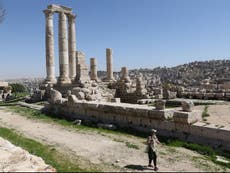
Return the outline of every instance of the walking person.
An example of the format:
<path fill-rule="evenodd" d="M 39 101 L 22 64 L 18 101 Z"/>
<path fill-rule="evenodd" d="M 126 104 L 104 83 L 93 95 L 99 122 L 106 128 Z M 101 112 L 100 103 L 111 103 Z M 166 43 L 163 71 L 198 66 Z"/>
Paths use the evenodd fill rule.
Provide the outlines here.
<path fill-rule="evenodd" d="M 156 171 L 158 170 L 157 163 L 157 152 L 156 154 L 157 148 L 156 148 L 158 143 L 159 145 L 160 143 L 156 135 L 157 130 L 153 129 L 151 130 L 151 134 L 152 135 L 148 136 L 147 141 L 147 148 L 149 160 L 149 165 L 147 166 L 152 167 L 153 167 L 151 163 L 152 163 L 153 160 L 154 166 L 154 170 Z"/>

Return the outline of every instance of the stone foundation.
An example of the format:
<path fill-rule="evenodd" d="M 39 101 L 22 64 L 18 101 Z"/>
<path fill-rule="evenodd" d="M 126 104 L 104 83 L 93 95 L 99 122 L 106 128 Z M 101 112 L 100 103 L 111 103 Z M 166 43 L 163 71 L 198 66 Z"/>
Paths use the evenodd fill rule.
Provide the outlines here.
<path fill-rule="evenodd" d="M 170 137 L 176 137 L 183 140 L 219 147 L 230 150 L 230 129 L 225 128 L 218 128 L 213 125 L 207 125 L 203 123 L 197 122 L 201 117 L 201 112 L 190 112 L 176 111 L 173 109 L 158 110 L 153 107 L 149 107 L 144 105 L 129 104 L 121 103 L 95 102 L 93 101 L 87 102 L 83 100 L 72 99 L 69 95 L 68 99 L 53 103 L 46 106 L 45 110 L 48 112 L 54 113 L 72 121 L 76 119 L 89 120 L 99 123 L 112 123 L 117 126 L 124 127 L 130 127 L 138 130 L 147 132 L 153 128 L 158 130 L 159 135 Z"/>

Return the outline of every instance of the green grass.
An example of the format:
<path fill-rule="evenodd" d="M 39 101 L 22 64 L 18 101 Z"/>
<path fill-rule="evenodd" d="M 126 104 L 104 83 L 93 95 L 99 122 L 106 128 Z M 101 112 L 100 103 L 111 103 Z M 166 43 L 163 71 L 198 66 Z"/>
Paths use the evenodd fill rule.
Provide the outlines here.
<path fill-rule="evenodd" d="M 48 164 L 54 167 L 59 172 L 74 172 L 93 171 L 100 171 L 98 170 L 92 170 L 84 169 L 80 168 L 78 164 L 75 162 L 73 162 L 62 154 L 57 151 L 52 147 L 47 145 L 41 144 L 41 143 L 23 136 L 14 131 L 14 130 L 1 127 L 0 128 L 0 136 L 8 140 L 15 145 L 21 147 L 26 150 L 30 153 L 36 155 L 40 157 Z"/>
<path fill-rule="evenodd" d="M 11 94 L 17 98 L 24 97 L 30 94 L 27 92 L 14 92 Z"/>
<path fill-rule="evenodd" d="M 136 145 L 129 142 L 127 142 L 125 143 L 128 148 L 138 149 L 140 148 Z"/>
<path fill-rule="evenodd" d="M 202 113 L 202 118 L 204 119 L 206 117 L 210 116 L 208 113 L 208 105 L 205 105 L 204 109 Z"/>
<path fill-rule="evenodd" d="M 12 95 L 16 97 L 16 98 L 13 99 L 8 101 L 0 101 L 0 106 L 6 106 L 17 105 L 15 104 L 19 101 L 21 101 L 25 100 L 25 96 L 26 96 L 29 94 L 25 92 L 21 93 L 13 93 Z"/>
<path fill-rule="evenodd" d="M 175 139 L 174 140 L 170 140 L 167 142 L 165 143 L 169 146 L 178 147 L 183 147 L 197 152 L 202 155 L 203 155 L 209 160 L 210 160 L 215 163 L 219 165 L 224 166 L 230 168 L 230 164 L 228 163 L 224 163 L 216 160 L 216 156 L 219 155 L 225 156 L 226 160 L 230 161 L 230 151 L 222 151 L 217 149 L 215 150 L 209 146 L 202 145 L 188 142 L 182 141 Z"/>
<path fill-rule="evenodd" d="M 131 136 L 130 134 L 126 134 L 128 133 L 124 130 L 112 130 L 100 128 L 90 127 L 92 126 L 80 125 L 75 125 L 71 122 L 65 119 L 60 118 L 53 116 L 55 115 L 41 113 L 40 111 L 29 108 L 18 106 L 12 105 L 14 106 L 9 106 L 8 109 L 12 111 L 28 118 L 37 119 L 39 119 L 43 121 L 51 123 L 55 123 L 72 128 L 78 130 L 82 130 L 95 131 L 100 133 L 104 133 L 120 135 Z M 131 131 L 130 128 L 129 131 Z"/>

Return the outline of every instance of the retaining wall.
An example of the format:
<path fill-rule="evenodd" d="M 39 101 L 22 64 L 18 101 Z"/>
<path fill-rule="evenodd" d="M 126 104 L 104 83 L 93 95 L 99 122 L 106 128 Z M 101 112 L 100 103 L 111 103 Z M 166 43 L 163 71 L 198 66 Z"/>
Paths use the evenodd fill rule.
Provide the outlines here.
<path fill-rule="evenodd" d="M 62 116 L 70 120 L 81 119 L 85 120 L 89 120 L 102 123 L 112 123 L 118 126 L 123 127 L 130 127 L 142 131 L 148 132 L 152 128 L 157 129 L 159 135 L 170 137 L 175 137 L 184 140 L 201 144 L 212 145 L 210 146 L 221 147 L 219 148 L 230 150 L 230 129 L 225 127 L 221 128 L 218 128 L 211 124 L 209 125 L 199 122 L 195 122 L 201 118 L 201 112 L 196 111 L 190 112 L 184 112 L 173 109 L 157 110 L 153 107 L 143 105 L 120 103 L 110 103 L 82 101 L 76 99 L 72 95 L 66 100 L 54 104 L 50 104 L 46 106 L 45 110 Z"/>

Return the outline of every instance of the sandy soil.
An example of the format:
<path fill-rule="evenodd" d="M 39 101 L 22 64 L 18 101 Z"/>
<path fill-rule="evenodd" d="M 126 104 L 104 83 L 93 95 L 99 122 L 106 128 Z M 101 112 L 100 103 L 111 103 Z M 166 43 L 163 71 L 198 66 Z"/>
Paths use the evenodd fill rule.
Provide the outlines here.
<path fill-rule="evenodd" d="M 15 113 L 8 112 L 5 107 L 0 107 L 0 126 L 13 128 L 22 133 L 26 136 L 46 144 L 52 145 L 60 151 L 76 157 L 81 157 L 93 163 L 101 165 L 105 171 L 154 171 L 147 167 L 148 159 L 147 155 L 145 152 L 145 139 L 132 136 L 101 133 L 93 131 L 86 131 L 67 128 L 56 124 L 52 124 L 39 120 L 28 119 Z M 159 171 L 226 171 L 220 166 L 214 164 L 210 161 L 206 160 L 203 156 L 195 152 L 182 148 L 176 148 L 163 145 L 159 145 L 158 154 L 159 152 L 158 163 Z M 127 146 L 127 142 L 138 146 L 138 149 L 132 148 Z"/>
<path fill-rule="evenodd" d="M 207 114 L 208 112 L 209 116 L 205 117 L 207 123 L 214 124 L 217 126 L 219 126 L 230 127 L 230 103 L 224 103 L 226 104 L 214 105 L 208 105 L 208 109 Z M 196 106 L 195 109 L 198 109 L 203 111 L 205 106 Z"/>

